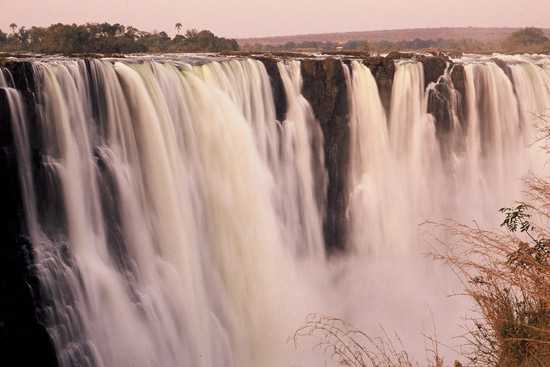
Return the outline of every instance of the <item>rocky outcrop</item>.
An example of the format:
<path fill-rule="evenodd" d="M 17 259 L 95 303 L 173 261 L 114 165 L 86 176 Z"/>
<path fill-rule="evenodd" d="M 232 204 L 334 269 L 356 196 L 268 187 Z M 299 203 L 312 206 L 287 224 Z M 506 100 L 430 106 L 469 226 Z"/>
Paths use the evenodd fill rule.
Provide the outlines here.
<path fill-rule="evenodd" d="M 443 143 L 443 151 L 445 151 L 446 137 L 456 119 L 456 122 L 464 121 L 465 111 L 465 106 L 464 102 L 465 94 L 465 81 L 464 66 L 460 64 L 454 64 L 450 59 L 441 56 L 421 57 L 420 59 L 424 68 L 426 87 L 432 85 L 428 92 L 428 112 L 434 117 L 438 136 Z"/>
<path fill-rule="evenodd" d="M 365 65 L 368 67 L 376 80 L 381 100 L 387 114 L 389 115 L 390 110 L 393 82 L 395 71 L 395 62 L 393 58 L 387 57 L 371 57 L 364 60 Z"/>
<path fill-rule="evenodd" d="M 455 89 L 458 94 L 460 101 L 458 108 L 459 118 L 461 122 L 464 122 L 467 115 L 466 104 L 465 102 L 466 98 L 466 78 L 464 66 L 463 64 L 454 64 L 451 69 L 451 78 L 453 85 Z"/>
<path fill-rule="evenodd" d="M 347 89 L 344 71 L 341 61 L 333 58 L 329 58 L 322 60 L 307 59 L 302 62 L 302 72 L 304 84 L 303 89 L 303 95 L 310 103 L 315 115 L 319 122 L 324 135 L 324 145 L 325 163 L 328 176 L 327 199 L 324 228 L 324 232 L 327 249 L 331 252 L 344 249 L 345 245 L 346 210 L 347 204 L 346 185 L 349 160 L 349 136 Z"/>
<path fill-rule="evenodd" d="M 457 96 L 452 85 L 452 82 L 447 78 L 442 78 L 439 82 L 433 85 L 428 94 L 428 113 L 432 114 L 435 120 L 437 133 L 440 138 L 447 134 L 451 129 L 453 122 L 453 105 L 459 101 L 456 100 Z"/>
<path fill-rule="evenodd" d="M 347 206 L 346 184 L 349 161 L 349 145 L 350 133 L 348 119 L 348 94 L 342 62 L 349 65 L 350 59 L 330 58 L 318 59 L 309 57 L 302 60 L 303 94 L 309 102 L 322 129 L 324 137 L 324 150 L 326 171 L 328 175 L 327 198 L 324 227 L 325 245 L 331 251 L 345 249 L 346 210 Z M 445 72 L 449 59 L 443 56 L 424 56 L 394 52 L 385 57 L 377 56 L 352 59 L 363 62 L 371 71 L 377 83 L 382 102 L 389 116 L 391 109 L 391 102 L 396 59 L 414 59 L 424 64 L 425 86 L 437 82 Z M 434 115 L 439 132 L 449 128 L 451 119 L 449 110 L 451 94 L 448 83 L 440 83 L 434 87 L 434 93 L 430 94 L 429 111 Z M 254 56 L 264 63 L 271 80 L 278 119 L 283 121 L 286 111 L 286 97 L 277 65 L 279 59 L 272 56 Z M 456 79 L 461 78 L 457 73 Z"/>
<path fill-rule="evenodd" d="M 511 68 L 510 67 L 504 60 L 497 58 L 492 58 L 491 61 L 501 68 L 511 81 L 513 81 L 513 77 Z"/>
<path fill-rule="evenodd" d="M 439 56 L 417 56 L 416 59 L 423 64 L 425 84 L 425 89 L 429 84 L 437 82 L 441 76 L 445 73 L 448 64 L 451 61 L 445 57 Z"/>

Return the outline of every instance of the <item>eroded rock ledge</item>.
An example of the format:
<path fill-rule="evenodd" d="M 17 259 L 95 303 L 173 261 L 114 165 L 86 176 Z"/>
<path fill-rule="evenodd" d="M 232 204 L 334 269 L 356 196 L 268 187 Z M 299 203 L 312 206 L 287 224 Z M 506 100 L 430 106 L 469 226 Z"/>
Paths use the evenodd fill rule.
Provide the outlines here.
<path fill-rule="evenodd" d="M 425 76 L 425 88 L 432 83 L 437 83 L 433 90 L 438 92 L 437 98 L 430 98 L 429 112 L 433 113 L 436 118 L 438 130 L 444 131 L 448 129 L 450 122 L 449 108 L 450 86 L 446 81 L 440 80 L 452 63 L 447 56 L 430 56 L 399 53 L 392 53 L 386 56 L 338 57 L 315 58 L 304 55 L 292 55 L 302 58 L 303 94 L 310 103 L 324 134 L 324 144 L 325 164 L 328 177 L 327 198 L 324 227 L 325 245 L 330 252 L 345 250 L 346 210 L 348 203 L 346 191 L 350 149 L 349 145 L 350 137 L 349 123 L 348 94 L 343 65 L 350 64 L 352 60 L 363 62 L 371 71 L 377 83 L 382 102 L 388 115 L 391 110 L 391 102 L 396 60 L 413 59 L 423 63 Z M 276 63 L 290 55 L 255 57 L 263 62 L 271 79 L 278 117 L 283 117 L 286 109 L 286 98 Z M 457 72 L 452 75 L 462 92 L 464 90 L 463 69 L 457 68 Z"/>

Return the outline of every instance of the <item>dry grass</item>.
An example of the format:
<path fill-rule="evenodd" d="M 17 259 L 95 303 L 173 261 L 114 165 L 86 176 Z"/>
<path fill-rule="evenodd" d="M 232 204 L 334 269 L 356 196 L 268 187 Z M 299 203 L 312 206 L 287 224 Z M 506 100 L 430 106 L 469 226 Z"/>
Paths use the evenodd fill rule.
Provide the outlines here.
<path fill-rule="evenodd" d="M 305 338 L 314 339 L 314 349 L 321 350 L 338 366 L 355 367 L 414 367 L 418 365 L 411 360 L 398 336 L 391 336 L 382 329 L 382 336 L 374 338 L 359 330 L 355 329 L 340 319 L 316 315 L 310 315 L 304 326 L 297 330 L 293 338 L 294 345 L 297 347 L 300 341 Z M 427 367 L 443 367 L 443 360 L 439 354 L 437 342 L 429 338 L 433 348 L 429 352 L 431 361 L 426 364 Z"/>
<path fill-rule="evenodd" d="M 526 180 L 529 188 L 527 192 L 528 203 L 520 203 L 514 208 L 501 210 L 505 217 L 502 231 L 487 231 L 474 226 L 468 226 L 455 223 L 440 223 L 436 225 L 452 238 L 444 242 L 444 251 L 439 251 L 434 257 L 449 264 L 464 281 L 466 292 L 477 304 L 480 317 L 472 320 L 475 326 L 466 337 L 471 350 L 468 356 L 472 364 L 476 366 L 522 367 L 541 366 L 550 366 L 550 240 L 550 233 L 545 224 L 550 222 L 550 182 L 540 178 L 532 177 Z"/>
<path fill-rule="evenodd" d="M 473 326 L 464 337 L 468 366 L 485 367 L 550 367 L 550 180 L 541 177 L 531 176 L 526 178 L 525 202 L 517 203 L 517 207 L 500 209 L 504 217 L 501 231 L 491 231 L 450 221 L 435 223 L 426 223 L 431 227 L 428 233 L 443 233 L 445 240 L 438 239 L 432 257 L 449 265 L 463 282 L 465 294 L 472 299 L 477 307 L 476 318 L 471 319 Z M 304 337 L 315 338 L 315 347 L 324 350 L 339 366 L 364 367 L 408 367 L 419 366 L 410 359 L 398 337 L 391 337 L 383 330 L 383 337 L 373 338 L 359 330 L 355 330 L 339 319 L 317 316 L 313 316 L 294 335 L 295 344 Z M 547 122 L 550 116 L 550 111 L 540 117 L 541 138 L 534 143 L 542 142 L 543 148 L 550 154 L 550 126 Z M 431 356 L 424 367 L 443 367 L 444 363 L 439 353 L 437 338 L 426 337 L 432 344 Z M 454 362 L 454 367 L 461 367 L 460 362 Z"/>
<path fill-rule="evenodd" d="M 502 231 L 490 231 L 453 222 L 431 223 L 435 231 L 446 234 L 446 241 L 439 241 L 438 251 L 433 255 L 436 260 L 446 262 L 463 281 L 466 295 L 472 298 L 477 306 L 478 316 L 472 319 L 473 326 L 464 337 L 468 348 L 465 356 L 471 366 L 492 367 L 539 367 L 550 366 L 550 239 L 550 232 L 544 224 L 550 222 L 550 182 L 540 178 L 527 178 L 529 203 L 521 203 L 514 208 L 501 210 L 505 218 Z M 398 337 L 389 335 L 383 330 L 381 337 L 374 338 L 338 319 L 314 315 L 295 334 L 293 340 L 296 346 L 302 338 L 313 338 L 316 349 L 321 349 L 336 365 L 356 367 L 413 367 L 419 365 L 410 358 Z M 432 367 L 443 367 L 444 363 L 438 351 L 438 342 L 431 338 L 427 338 L 432 344 L 429 361 L 422 365 Z"/>

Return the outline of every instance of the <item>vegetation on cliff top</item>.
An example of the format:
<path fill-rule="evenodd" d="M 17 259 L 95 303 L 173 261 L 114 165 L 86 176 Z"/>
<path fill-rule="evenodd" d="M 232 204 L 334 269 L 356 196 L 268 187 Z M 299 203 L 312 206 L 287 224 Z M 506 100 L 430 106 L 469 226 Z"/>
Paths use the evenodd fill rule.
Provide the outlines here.
<path fill-rule="evenodd" d="M 92 53 L 110 54 L 131 53 L 186 52 L 211 52 L 234 51 L 238 50 L 239 46 L 235 40 L 219 37 L 207 30 L 198 31 L 194 29 L 188 30 L 182 35 L 182 23 L 176 23 L 177 35 L 172 38 L 165 32 L 145 32 L 134 27 L 118 24 L 100 23 L 102 24 L 89 23 L 81 25 L 73 24 L 55 24 L 48 27 L 19 27 L 14 23 L 10 25 L 11 33 L 5 33 L 0 30 L 0 51 L 9 52 L 28 52 L 50 54 L 62 54 L 66 55 Z"/>
<path fill-rule="evenodd" d="M 257 43 L 243 45 L 243 49 L 251 51 L 286 51 L 290 50 L 299 51 L 316 51 L 329 52 L 354 50 L 355 51 L 372 51 L 378 53 L 386 53 L 394 51 L 413 51 L 438 49 L 462 52 L 478 52 L 482 53 L 493 52 L 524 53 L 550 53 L 550 41 L 540 28 L 529 27 L 514 32 L 507 38 L 497 41 L 484 41 L 473 39 L 421 39 L 417 38 L 409 40 L 389 41 L 384 40 L 373 42 L 354 40 L 341 43 L 330 41 L 311 41 L 297 42 L 291 41 L 278 45 Z"/>

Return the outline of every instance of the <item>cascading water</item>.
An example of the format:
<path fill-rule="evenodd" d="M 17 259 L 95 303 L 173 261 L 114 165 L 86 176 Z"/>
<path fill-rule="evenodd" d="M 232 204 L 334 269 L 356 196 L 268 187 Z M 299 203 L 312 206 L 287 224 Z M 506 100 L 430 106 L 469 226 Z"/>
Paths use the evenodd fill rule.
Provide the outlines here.
<path fill-rule="evenodd" d="M 267 76 L 261 63 L 247 60 L 190 67 L 156 63 L 126 64 L 92 60 L 88 69 L 83 61 L 34 62 L 35 75 L 41 91 L 43 164 L 48 179 L 40 190 L 49 193 L 45 208 L 26 208 L 35 218 L 29 231 L 35 245 L 37 261 L 50 302 L 48 322 L 62 365 L 137 366 L 213 366 L 276 365 L 286 358 L 279 351 L 293 325 L 282 326 L 281 319 L 296 322 L 305 317 L 300 304 L 308 302 L 307 290 L 301 291 L 295 272 L 293 250 L 281 245 L 289 235 L 288 221 L 304 217 L 304 226 L 312 220 L 304 245 L 321 247 L 319 215 L 313 192 L 311 165 L 310 135 L 300 136 L 308 124 L 298 106 L 281 133 L 277 124 Z M 274 174 L 286 174 L 285 180 L 293 179 L 300 187 L 282 187 L 307 203 L 287 213 L 278 213 L 283 195 L 274 184 Z M 25 170 L 25 185 L 32 186 L 30 165 Z M 21 140 L 20 147 L 28 150 L 28 144 Z M 303 245 L 298 240 L 290 245 Z"/>
<path fill-rule="evenodd" d="M 283 189 L 280 192 L 279 209 L 283 214 L 285 233 L 284 241 L 294 247 L 300 254 L 318 258 L 324 254 L 324 248 L 322 234 L 322 212 L 324 201 L 325 184 L 324 163 L 322 151 L 323 137 L 320 128 L 306 99 L 301 95 L 302 81 L 299 61 L 291 61 L 287 63 L 279 62 L 278 67 L 286 92 L 288 108 L 286 118 L 282 125 L 281 132 L 281 172 L 276 172 L 275 176 L 281 178 L 279 183 Z"/>
<path fill-rule="evenodd" d="M 369 331 L 378 324 L 399 330 L 405 324 L 417 330 L 430 330 L 432 321 L 437 326 L 439 335 L 459 335 L 459 329 L 447 329 L 445 318 L 462 319 L 461 313 L 469 306 L 443 301 L 443 295 L 461 287 L 447 270 L 418 255 L 430 250 L 420 236 L 424 221 L 450 219 L 467 223 L 473 220 L 485 228 L 498 225 L 497 209 L 521 197 L 522 183 L 521 178 L 532 170 L 541 174 L 543 152 L 528 144 L 537 134 L 533 116 L 522 111 L 542 112 L 550 101 L 547 91 L 550 84 L 540 67 L 527 63 L 512 65 L 513 83 L 496 63 L 465 60 L 465 121 L 459 121 L 458 100 L 449 75 L 442 76 L 451 89 L 450 99 L 447 103 L 451 120 L 446 133 L 438 137 L 433 118 L 427 111 L 427 95 L 434 90 L 432 84 L 426 91 L 421 62 L 397 61 L 392 95 L 390 117 L 386 119 L 375 80 L 367 67 L 356 61 L 352 62 L 348 85 L 350 96 L 351 165 L 348 173 L 349 213 L 349 243 L 365 258 L 353 261 L 355 265 L 349 267 L 349 283 L 358 283 L 344 293 L 354 295 L 354 299 L 377 315 L 376 321 L 355 321 Z M 381 279 L 383 284 L 360 285 L 362 279 Z M 409 305 L 403 318 L 399 307 L 405 303 Z M 358 298 L 356 294 L 369 294 L 367 299 Z M 415 337 L 405 331 L 406 339 L 411 340 Z M 359 271 L 359 263 L 370 268 Z M 402 284 L 390 289 L 385 284 Z"/>
<path fill-rule="evenodd" d="M 423 69 L 421 63 L 407 62 L 398 62 L 394 82 L 390 118 L 388 122 L 379 96 L 376 82 L 368 68 L 357 62 L 353 62 L 350 84 L 351 96 L 351 140 L 350 196 L 351 210 L 350 214 L 351 231 L 350 240 L 358 250 L 364 253 L 377 253 L 406 252 L 411 250 L 410 242 L 417 232 L 415 219 L 439 214 L 436 207 L 441 198 L 436 196 L 439 190 L 444 190 L 439 184 L 442 172 L 439 144 L 436 138 L 433 119 L 427 112 L 427 101 L 425 97 Z"/>
<path fill-rule="evenodd" d="M 458 121 L 457 111 L 452 111 L 452 122 L 444 141 L 438 141 L 432 116 L 427 113 L 427 102 L 421 63 L 407 62 L 398 63 L 394 82 L 390 118 L 387 122 L 378 94 L 376 83 L 369 70 L 363 65 L 353 62 L 351 105 L 352 165 L 350 171 L 350 195 L 352 223 L 359 218 L 361 233 L 352 236 L 352 240 L 366 244 L 368 250 L 375 251 L 403 246 L 399 251 L 406 251 L 416 231 L 413 227 L 407 230 L 407 223 L 417 224 L 429 218 L 450 218 L 458 220 L 479 220 L 482 224 L 493 225 L 494 212 L 510 198 L 517 198 L 521 191 L 521 179 L 533 166 L 534 161 L 527 158 L 529 150 L 532 157 L 541 156 L 540 151 L 527 148 L 530 140 L 536 137 L 535 118 L 547 108 L 550 98 L 548 91 L 549 82 L 540 66 L 524 63 L 510 66 L 515 79 L 513 85 L 502 69 L 492 62 L 474 62 L 465 64 L 466 104 L 467 117 L 463 122 Z M 443 155 L 441 144 L 447 144 L 452 153 L 448 156 Z M 369 198 L 360 198 L 361 192 Z M 396 235 L 395 227 L 401 228 Z"/>
<path fill-rule="evenodd" d="M 201 65 L 176 59 L 146 60 L 32 60 L 37 95 L 35 132 L 25 114 L 25 105 L 7 69 L 0 69 L 0 86 L 6 92 L 17 151 L 28 235 L 33 245 L 37 270 L 43 286 L 44 315 L 62 366 L 290 366 L 298 358 L 285 342 L 311 311 L 339 316 L 372 335 L 380 324 L 388 331 L 395 331 L 420 355 L 424 349 L 421 333 L 438 324 L 438 334 L 446 341 L 462 332 L 457 326 L 468 305 L 446 296 L 458 285 L 448 270 L 421 256 L 427 250 L 418 227 L 425 220 L 447 218 L 489 226 L 498 225 L 496 211 L 521 196 L 523 174 L 545 170 L 544 159 L 536 145 L 536 121 L 550 106 L 550 62 L 520 58 L 503 59 L 508 71 L 491 60 L 477 57 L 455 60 L 454 67 L 463 66 L 465 93 L 460 101 L 450 76 L 452 65 L 440 79 L 451 89 L 452 100 L 447 104 L 452 121 L 443 134 L 428 110 L 429 95 L 437 91 L 433 84 L 425 88 L 423 64 L 412 60 L 397 61 L 389 112 L 384 109 L 375 79 L 369 68 L 357 60 L 345 67 L 349 103 L 350 153 L 348 184 L 347 236 L 348 256 L 325 258 L 323 234 L 327 180 L 323 152 L 324 138 L 310 106 L 302 94 L 301 62 L 290 59 L 276 63 L 288 105 L 284 121 L 277 121 L 270 77 L 262 63 L 251 59 L 209 60 Z"/>
<path fill-rule="evenodd" d="M 384 244 L 391 241 L 386 237 L 391 231 L 391 223 L 385 219 L 393 217 L 384 212 L 390 209 L 388 204 L 391 199 L 386 184 L 391 180 L 389 176 L 392 172 L 389 168 L 389 164 L 392 159 L 386 114 L 382 105 L 374 77 L 366 66 L 354 60 L 351 72 L 346 70 L 347 81 L 349 85 L 350 121 L 351 142 L 350 147 L 350 154 L 352 158 L 349 175 L 350 197 L 350 203 L 348 215 L 350 219 L 349 239 L 354 249 L 361 251 L 382 250 Z"/>

